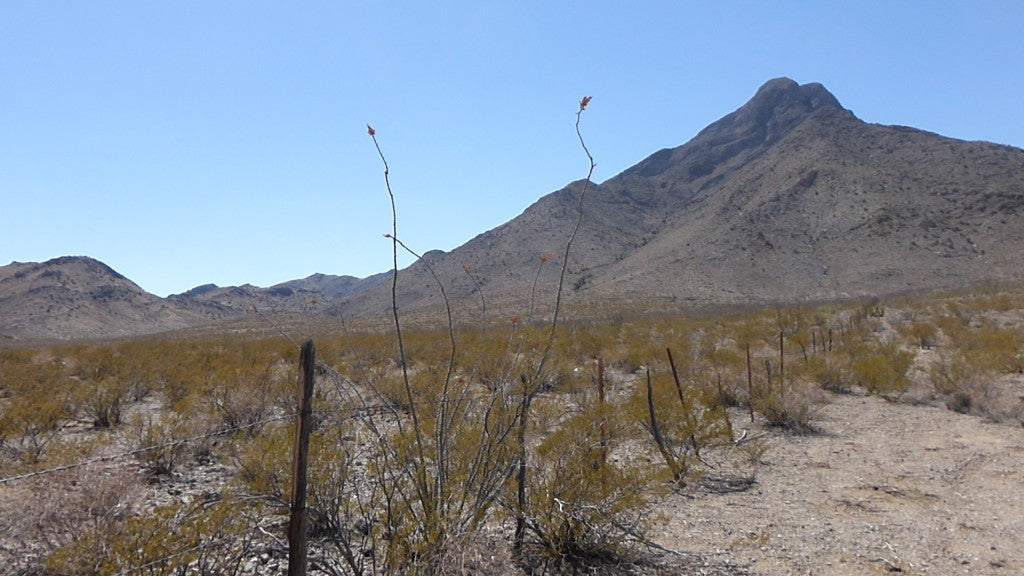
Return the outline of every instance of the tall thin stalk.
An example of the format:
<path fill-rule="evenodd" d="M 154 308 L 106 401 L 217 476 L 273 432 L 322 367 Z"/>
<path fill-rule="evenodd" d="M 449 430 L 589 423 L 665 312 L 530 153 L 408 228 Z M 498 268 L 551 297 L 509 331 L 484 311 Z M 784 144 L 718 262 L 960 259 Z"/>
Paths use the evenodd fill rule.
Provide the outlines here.
<path fill-rule="evenodd" d="M 577 207 L 578 215 L 570 237 L 566 243 L 560 270 L 554 309 L 546 345 L 534 371 L 532 379 L 520 378 L 523 388 L 522 403 L 519 416 L 519 428 L 517 432 L 517 440 L 519 444 L 519 460 L 517 474 L 517 491 L 516 524 L 513 543 L 513 550 L 518 553 L 522 548 L 526 526 L 526 487 L 527 479 L 526 442 L 525 435 L 528 422 L 529 411 L 533 398 L 539 390 L 539 383 L 552 349 L 558 325 L 567 268 L 572 247 L 584 220 L 584 201 L 596 164 L 584 141 L 580 129 L 581 115 L 593 97 L 586 96 L 581 99 L 577 113 L 575 127 L 579 142 L 589 161 L 588 172 L 578 199 Z"/>
<path fill-rule="evenodd" d="M 393 246 L 392 285 L 391 289 L 392 311 L 399 351 L 399 360 L 402 373 L 403 383 L 413 427 L 418 452 L 421 456 L 421 463 L 426 453 L 417 407 L 417 402 L 412 389 L 405 350 L 404 339 L 402 334 L 397 301 L 398 259 L 399 244 L 397 229 L 397 208 L 389 177 L 389 166 L 376 137 L 376 133 L 372 126 L 367 125 L 367 131 L 373 142 L 384 167 L 384 178 L 390 201 L 392 216 L 392 231 L 389 236 Z M 429 494 L 424 466 L 417 466 L 416 481 L 417 491 L 421 502 L 425 503 L 429 502 Z M 400 432 L 402 431 L 401 418 L 396 423 Z"/>

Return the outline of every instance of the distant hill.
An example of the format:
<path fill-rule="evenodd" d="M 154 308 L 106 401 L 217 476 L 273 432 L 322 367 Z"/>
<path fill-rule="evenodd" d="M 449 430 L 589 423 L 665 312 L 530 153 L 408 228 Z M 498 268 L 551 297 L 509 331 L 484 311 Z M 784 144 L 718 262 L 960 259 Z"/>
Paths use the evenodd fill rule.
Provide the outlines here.
<path fill-rule="evenodd" d="M 660 310 L 705 305 L 823 300 L 962 286 L 985 281 L 1007 281 L 1024 279 L 1024 150 L 985 142 L 966 142 L 907 127 L 866 124 L 843 106 L 825 87 L 781 78 L 766 82 L 746 104 L 713 123 L 684 145 L 659 151 L 601 184 L 590 184 L 583 202 L 584 223 L 568 257 L 565 300 L 575 311 Z M 27 338 L 80 338 L 150 333 L 236 318 L 255 306 L 263 310 L 318 315 L 340 312 L 351 318 L 387 318 L 391 301 L 389 272 L 363 279 L 318 274 L 266 288 L 201 286 L 164 300 L 148 293 L 101 263 L 84 257 L 65 257 L 42 263 L 13 263 L 0 269 L 0 341 Z M 439 279 L 459 311 L 541 317 L 550 313 L 566 243 L 575 222 L 582 180 L 542 197 L 515 218 L 447 253 L 435 250 L 399 273 L 399 306 L 408 318 L 440 305 Z"/>
<path fill-rule="evenodd" d="M 305 279 L 287 282 L 268 288 L 260 288 L 250 285 L 222 288 L 209 284 L 197 287 L 182 294 L 161 298 L 147 292 L 102 262 L 83 256 L 64 256 L 41 263 L 14 263 L 0 267 L 0 345 L 26 340 L 75 340 L 144 335 L 196 327 L 241 318 L 255 306 L 264 313 L 275 314 L 283 313 L 322 314 L 329 310 L 331 299 L 351 294 L 382 281 L 384 274 L 364 279 L 316 274 Z"/>
<path fill-rule="evenodd" d="M 0 342 L 27 339 L 81 339 L 136 335 L 177 329 L 208 321 L 202 314 L 187 309 L 148 293 L 103 263 L 88 257 L 66 256 L 39 263 L 14 263 L 0 268 Z"/>
<path fill-rule="evenodd" d="M 272 311 L 313 312 L 334 300 L 346 297 L 374 287 L 386 279 L 386 272 L 362 279 L 350 276 L 336 276 L 317 273 L 302 279 L 288 281 L 266 288 L 262 288 L 247 284 L 242 286 L 220 287 L 213 284 L 202 285 L 181 294 L 171 295 L 167 298 L 189 308 L 206 310 L 216 314 L 228 314 L 246 312 L 254 306 L 262 310 Z"/>
<path fill-rule="evenodd" d="M 364 278 L 359 278 L 351 276 L 342 276 L 328 275 L 317 273 L 302 279 L 284 282 L 271 287 L 271 290 L 291 289 L 298 290 L 305 290 L 319 293 L 332 298 L 343 298 L 371 288 L 386 281 L 389 277 L 389 273 L 380 273 Z"/>

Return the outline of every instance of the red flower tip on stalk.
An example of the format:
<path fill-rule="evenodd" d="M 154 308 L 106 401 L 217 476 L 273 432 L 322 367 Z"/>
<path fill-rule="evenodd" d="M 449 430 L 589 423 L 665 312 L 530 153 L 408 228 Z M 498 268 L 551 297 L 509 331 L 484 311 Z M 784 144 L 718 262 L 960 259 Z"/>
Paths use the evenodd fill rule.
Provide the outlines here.
<path fill-rule="evenodd" d="M 579 107 L 581 111 L 585 109 L 591 100 L 593 98 L 590 96 L 586 96 L 581 99 Z"/>
<path fill-rule="evenodd" d="M 551 260 L 553 256 L 549 253 L 544 253 L 540 258 L 543 264 Z"/>
<path fill-rule="evenodd" d="M 376 132 L 374 128 L 368 124 L 367 125 L 367 131 L 368 135 L 372 137 L 375 136 Z"/>
<path fill-rule="evenodd" d="M 509 318 L 510 323 L 514 325 L 516 325 L 519 321 L 520 320 L 519 316 L 515 315 L 514 315 Z"/>

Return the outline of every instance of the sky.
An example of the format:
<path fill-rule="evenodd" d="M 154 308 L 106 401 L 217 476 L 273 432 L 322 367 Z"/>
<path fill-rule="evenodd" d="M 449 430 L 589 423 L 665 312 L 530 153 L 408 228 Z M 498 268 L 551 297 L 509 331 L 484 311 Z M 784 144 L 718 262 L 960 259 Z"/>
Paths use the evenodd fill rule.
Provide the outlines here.
<path fill-rule="evenodd" d="M 660 149 L 682 145 L 707 125 L 744 104 L 766 80 L 786 75 L 800 83 L 820 82 L 863 121 L 911 126 L 956 138 L 1024 147 L 1024 1 L 818 1 L 409 1 L 264 2 L 259 0 L 146 2 L 0 0 L 0 265 L 82 254 L 99 260 L 161 297 L 203 284 L 267 286 L 316 273 L 368 276 L 391 268 L 391 214 L 381 161 L 365 127 L 372 124 L 388 163 L 397 206 L 399 238 L 418 252 L 450 250 L 518 215 L 538 198 L 585 176 L 589 165 L 573 130 L 579 99 L 592 95 L 580 127 L 597 164 L 593 180 L 603 182 Z"/>

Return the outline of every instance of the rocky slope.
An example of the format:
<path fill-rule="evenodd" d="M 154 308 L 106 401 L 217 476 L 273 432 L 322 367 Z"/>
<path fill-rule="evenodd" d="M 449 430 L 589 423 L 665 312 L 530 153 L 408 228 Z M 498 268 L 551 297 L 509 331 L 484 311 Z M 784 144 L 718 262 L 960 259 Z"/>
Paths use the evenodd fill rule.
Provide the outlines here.
<path fill-rule="evenodd" d="M 658 152 L 601 184 L 578 181 L 541 198 L 517 217 L 447 253 L 434 250 L 400 273 L 398 301 L 407 318 L 441 304 L 440 280 L 457 312 L 470 316 L 480 312 L 541 317 L 550 313 L 568 240 L 582 205 L 584 220 L 568 256 L 564 299 L 576 313 L 676 309 L 691 306 L 833 299 L 1022 279 L 1024 255 L 1024 150 L 985 142 L 965 142 L 907 127 L 870 124 L 859 119 L 822 86 L 780 78 L 765 83 L 745 105 L 708 126 L 686 144 Z M 389 317 L 391 281 L 387 273 L 360 279 L 319 274 L 267 288 L 202 286 L 161 301 L 96 261 L 59 258 L 42 264 L 12 264 L 0 269 L 0 339 L 48 337 L 73 338 L 148 333 L 240 316 L 252 308 L 320 314 L 327 308 L 353 318 Z"/>
<path fill-rule="evenodd" d="M 0 343 L 26 339 L 74 339 L 115 337 L 170 330 L 198 324 L 213 318 L 148 293 L 129 280 L 99 261 L 86 257 L 59 257 L 42 263 L 14 263 L 0 268 Z"/>
<path fill-rule="evenodd" d="M 1024 150 L 983 142 L 965 142 L 906 127 L 869 124 L 860 120 L 820 84 L 800 84 L 782 77 L 768 82 L 744 106 L 715 122 L 681 147 L 662 150 L 605 182 L 590 186 L 583 201 L 585 221 L 568 260 L 568 297 L 580 303 L 658 307 L 698 303 L 748 303 L 845 297 L 962 285 L 985 280 L 1019 279 L 1024 249 L 1024 228 L 1018 223 L 1024 202 Z M 478 286 L 491 299 L 524 309 L 542 254 L 554 256 L 541 276 L 542 298 L 550 299 L 562 253 L 575 221 L 582 181 L 541 198 L 520 216 L 446 254 L 434 253 L 429 262 L 454 297 L 474 298 Z M 404 272 L 400 292 L 409 309 L 438 299 L 428 267 L 417 263 Z M 351 311 L 378 310 L 389 301 L 379 292 L 369 291 L 354 298 Z"/>

